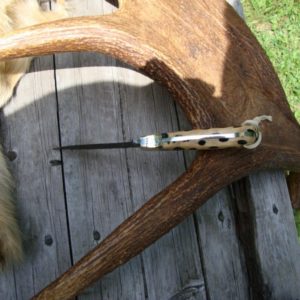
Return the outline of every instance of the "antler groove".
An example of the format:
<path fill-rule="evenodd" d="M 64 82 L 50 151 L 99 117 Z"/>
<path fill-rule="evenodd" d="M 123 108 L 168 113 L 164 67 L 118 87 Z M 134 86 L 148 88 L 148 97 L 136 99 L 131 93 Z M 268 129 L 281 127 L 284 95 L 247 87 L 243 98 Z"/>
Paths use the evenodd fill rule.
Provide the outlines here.
<path fill-rule="evenodd" d="M 236 151 L 228 151 L 224 150 L 217 153 L 214 160 L 209 159 L 208 155 L 199 155 L 187 172 L 179 178 L 163 191 L 152 198 L 134 214 L 125 221 L 117 228 L 101 243 L 79 261 L 65 273 L 45 289 L 32 299 L 53 299 L 57 300 L 62 299 L 70 299 L 79 293 L 85 288 L 101 277 L 123 264 L 136 255 L 174 227 L 201 205 L 211 196 L 223 187 L 231 182 L 236 180 L 245 175 L 254 167 L 258 167 L 262 160 L 266 159 L 263 154 L 260 160 L 255 162 L 250 159 L 247 150 L 243 151 L 243 161 L 246 163 L 241 167 L 239 162 L 235 160 L 235 155 Z M 209 168 L 204 167 L 207 163 L 207 158 L 209 161 Z M 227 177 L 226 183 L 222 178 Z M 226 161 L 226 166 L 222 163 Z"/>
<path fill-rule="evenodd" d="M 91 51 L 109 54 L 133 66 L 166 85 L 179 103 L 194 128 L 221 127 L 240 124 L 245 120 L 261 115 L 269 115 L 273 117 L 273 122 L 261 126 L 263 137 L 262 143 L 256 150 L 220 151 L 206 153 L 198 156 L 189 170 L 170 186 L 147 202 L 143 207 L 121 225 L 98 246 L 36 297 L 36 299 L 66 299 L 74 296 L 94 281 L 136 255 L 194 211 L 212 195 L 223 187 L 255 170 L 268 167 L 277 168 L 284 168 L 300 171 L 300 128 L 289 107 L 282 88 L 272 66 L 261 47 L 245 24 L 225 2 L 217 0 L 163 1 L 142 0 L 127 1 L 123 0 L 119 11 L 109 16 L 77 18 L 54 22 L 21 30 L 0 39 L 0 59 L 7 59 L 74 51 Z"/>

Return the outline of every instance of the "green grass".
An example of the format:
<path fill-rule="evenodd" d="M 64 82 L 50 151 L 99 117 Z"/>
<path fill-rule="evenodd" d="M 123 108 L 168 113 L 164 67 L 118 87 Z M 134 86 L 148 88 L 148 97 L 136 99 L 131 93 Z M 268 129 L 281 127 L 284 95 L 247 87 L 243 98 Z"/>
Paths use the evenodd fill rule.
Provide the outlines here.
<path fill-rule="evenodd" d="M 300 0 L 240 0 L 243 4 L 246 21 L 249 26 L 265 50 L 276 70 L 286 94 L 292 110 L 300 123 Z M 298 236 L 300 241 L 300 210 L 295 211 L 295 219 L 298 232 Z"/>
<path fill-rule="evenodd" d="M 247 23 L 267 53 L 275 68 L 278 74 L 290 104 L 293 111 L 300 122 L 300 1 L 298 0 L 242 0 Z"/>

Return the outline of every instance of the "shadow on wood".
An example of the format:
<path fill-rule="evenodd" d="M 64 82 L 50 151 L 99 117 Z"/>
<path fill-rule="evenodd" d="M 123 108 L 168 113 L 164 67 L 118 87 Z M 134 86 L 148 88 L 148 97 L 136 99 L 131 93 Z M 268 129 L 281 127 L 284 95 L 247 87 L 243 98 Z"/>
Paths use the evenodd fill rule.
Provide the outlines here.
<path fill-rule="evenodd" d="M 200 154 L 185 173 L 164 190 L 156 195 L 119 227 L 98 246 L 61 277 L 38 295 L 37 299 L 50 299 L 54 294 L 58 298 L 71 298 L 91 283 L 139 253 L 180 222 L 221 188 L 253 171 L 265 168 L 285 168 L 300 171 L 300 129 L 289 107 L 279 81 L 269 61 L 248 28 L 229 6 L 218 1 L 191 1 L 187 3 L 180 1 L 165 2 L 135 1 L 133 8 L 128 1 L 123 0 L 117 13 L 103 18 L 93 17 L 72 19 L 20 31 L 1 40 L 0 57 L 6 58 L 74 51 L 97 51 L 112 55 L 132 65 L 165 85 L 180 105 L 193 127 L 221 127 L 231 125 L 239 125 L 244 121 L 263 114 L 273 116 L 273 124 L 262 124 L 263 144 L 254 151 L 225 150 Z"/>

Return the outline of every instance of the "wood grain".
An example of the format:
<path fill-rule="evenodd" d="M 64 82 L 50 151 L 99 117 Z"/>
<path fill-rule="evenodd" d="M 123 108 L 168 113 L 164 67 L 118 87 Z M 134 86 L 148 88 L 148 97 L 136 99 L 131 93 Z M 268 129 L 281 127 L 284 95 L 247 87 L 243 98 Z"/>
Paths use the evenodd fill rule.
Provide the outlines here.
<path fill-rule="evenodd" d="M 235 223 L 235 210 L 233 206 L 233 201 L 228 187 L 219 192 L 200 208 L 196 213 L 196 217 L 199 235 L 199 241 L 202 257 L 203 267 L 205 271 L 206 286 L 210 299 L 250 299 L 249 290 L 249 285 L 243 250 L 237 235 L 237 231 Z"/>
<path fill-rule="evenodd" d="M 244 23 L 227 3 L 216 1 L 193 1 L 186 4 L 179 1 L 153 3 L 149 0 L 137 0 L 133 2 L 121 2 L 119 10 L 114 14 L 98 17 L 83 17 L 63 20 L 18 31 L 1 39 L 0 44 L 0 59 L 48 54 L 55 52 L 86 51 L 96 51 L 112 55 L 132 65 L 167 86 L 183 109 L 194 128 L 221 127 L 227 126 L 234 120 L 239 125 L 245 120 L 262 114 L 273 115 L 274 123 L 263 126 L 265 135 L 262 149 L 275 153 L 262 165 L 292 169 L 299 169 L 299 156 L 300 134 L 289 134 L 300 131 L 299 125 L 292 114 L 277 76 L 271 64 L 260 46 Z M 158 29 L 153 39 L 153 26 Z M 192 29 L 190 24 L 198 24 Z M 181 38 L 168 39 L 169 36 Z"/>
<path fill-rule="evenodd" d="M 0 299 L 28 299 L 44 286 L 48 284 L 67 269 L 71 265 L 70 258 L 70 250 L 68 240 L 68 232 L 66 219 L 61 167 L 60 154 L 52 150 L 53 145 L 57 144 L 59 137 L 56 113 L 57 108 L 55 95 L 53 91 L 55 88 L 52 56 L 36 60 L 30 71 L 21 82 L 14 97 L 4 110 L 4 114 L 1 119 L 2 133 L 5 143 L 5 150 L 10 160 L 10 164 L 16 183 L 17 188 L 16 193 L 18 213 L 24 241 L 25 261 L 9 272 L 1 276 Z"/>
<path fill-rule="evenodd" d="M 89 17 L 66 20 L 45 25 L 32 27 L 1 39 L 0 44 L 0 57 L 4 59 L 57 52 L 82 51 L 94 51 L 110 54 L 130 64 L 167 86 L 178 102 L 194 128 L 223 127 L 232 124 L 233 119 L 238 125 L 245 120 L 264 114 L 273 115 L 273 124 L 264 124 L 262 128 L 264 137 L 261 147 L 254 151 L 242 151 L 226 150 L 197 156 L 191 167 L 178 179 L 164 190 L 152 198 L 140 209 L 119 227 L 91 252 L 36 298 L 51 299 L 55 292 L 55 297 L 64 299 L 71 297 L 95 280 L 133 257 L 181 221 L 221 188 L 257 169 L 272 167 L 300 170 L 300 128 L 291 112 L 279 81 L 269 61 L 250 31 L 232 9 L 222 1 L 166 1 L 154 2 L 150 0 L 124 1 L 120 2 L 119 12 L 103 17 Z"/>
<path fill-rule="evenodd" d="M 247 274 L 245 262 L 244 251 L 241 246 L 240 240 L 237 234 L 236 221 L 236 210 L 232 190 L 230 186 L 220 191 L 210 199 L 194 213 L 195 223 L 197 227 L 197 235 L 205 279 L 205 287 L 209 299 L 250 299 L 249 288 L 250 283 Z M 180 128 L 189 129 L 190 126 L 179 106 L 178 109 Z M 188 165 L 195 159 L 196 151 L 189 151 L 184 153 L 185 159 Z M 240 1 L 227 1 L 232 4 L 236 11 L 243 17 L 243 13 Z"/>
<path fill-rule="evenodd" d="M 300 250 L 293 213 L 288 195 L 288 191 L 284 174 L 279 171 L 262 171 L 251 175 L 246 179 L 239 183 L 235 184 L 235 190 L 237 198 L 239 236 L 240 236 L 245 252 L 248 272 L 251 285 L 251 293 L 253 298 L 258 299 L 297 299 L 300 295 L 299 285 L 300 273 L 300 265 L 299 260 L 300 254 Z"/>
<path fill-rule="evenodd" d="M 203 271 L 204 272 L 206 293 L 209 299 L 230 299 L 235 298 L 250 299 L 249 288 L 250 283 L 247 274 L 244 252 L 237 233 L 235 199 L 230 186 L 224 188 L 211 198 L 194 213 L 194 218 L 197 229 L 197 235 Z M 185 117 L 179 107 L 178 111 L 179 121 L 181 128 L 189 129 L 189 125 Z M 188 167 L 195 158 L 196 151 L 186 151 L 184 154 Z"/>
<path fill-rule="evenodd" d="M 195 228 L 192 217 L 188 219 L 142 253 L 147 290 L 149 299 L 169 299 L 188 282 L 195 280 L 202 283 L 203 288 L 199 292 L 199 296 L 205 298 L 204 281 L 197 243 Z M 119 84 L 121 98 L 123 109 L 124 141 L 139 135 L 139 133 L 154 132 L 162 128 L 169 130 L 177 130 L 178 127 L 174 104 L 169 94 L 162 87 L 138 73 L 126 70 L 122 64 L 123 68 L 117 69 L 117 81 L 124 84 Z M 168 153 L 139 151 L 135 150 L 126 150 L 126 158 L 128 166 L 131 190 L 132 213 L 138 209 L 151 197 L 173 181 L 184 171 L 183 153 L 179 152 Z"/>
<path fill-rule="evenodd" d="M 95 141 L 120 141 L 129 139 L 144 133 L 165 129 L 176 130 L 177 121 L 173 101 L 166 91 L 147 77 L 108 57 L 89 53 L 77 53 L 73 54 L 56 55 L 55 59 L 61 134 L 62 144 L 87 143 Z M 147 153 L 142 151 L 106 150 L 89 152 L 65 152 L 63 156 L 67 203 L 74 262 L 78 261 L 81 257 L 104 239 L 112 230 L 156 193 L 165 187 L 184 171 L 183 153 Z M 94 299 L 101 295 L 101 299 L 168 299 L 190 280 L 195 279 L 203 283 L 203 279 L 193 219 L 189 219 L 138 257 L 82 292 L 78 299 Z M 69 4 L 75 8 L 74 15 L 98 13 L 106 13 L 113 8 L 108 5 L 95 0 L 82 3 L 82 1 L 73 1 Z M 206 294 L 204 287 L 200 295 Z"/>
<path fill-rule="evenodd" d="M 93 248 L 130 214 L 130 207 L 129 184 L 123 150 L 116 151 L 83 153 L 63 153 L 64 169 L 64 175 L 70 232 L 73 259 L 75 264 L 86 253 Z M 96 140 L 119 139 L 123 136 L 119 116 L 121 115 L 118 94 L 113 76 L 113 69 L 116 63 L 113 59 L 103 56 L 97 56 L 90 53 L 55 55 L 56 71 L 61 139 L 62 144 L 75 143 L 88 143 Z M 144 297 L 144 286 L 141 262 L 141 258 L 137 258 L 124 267 L 107 276 L 100 282 L 88 288 L 80 295 L 78 299 L 94 299 L 101 295 L 101 299 L 138 299 Z M 112 7 L 103 1 L 91 0 L 87 1 L 70 1 L 69 6 L 74 7 L 72 14 L 76 15 L 103 14 L 112 11 Z"/>

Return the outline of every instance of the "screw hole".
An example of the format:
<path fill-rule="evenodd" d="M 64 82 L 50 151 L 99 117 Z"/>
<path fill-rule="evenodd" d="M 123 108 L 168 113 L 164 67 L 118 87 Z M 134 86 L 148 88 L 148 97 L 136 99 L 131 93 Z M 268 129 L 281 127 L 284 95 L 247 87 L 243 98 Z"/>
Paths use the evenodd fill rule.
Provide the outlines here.
<path fill-rule="evenodd" d="M 46 235 L 44 240 L 46 245 L 49 246 L 51 246 L 53 243 L 53 239 L 51 235 Z"/>
<path fill-rule="evenodd" d="M 218 215 L 218 217 L 219 221 L 223 223 L 225 218 L 224 217 L 223 213 L 221 210 Z"/>
<path fill-rule="evenodd" d="M 275 204 L 273 206 L 273 210 L 274 214 L 278 214 L 278 210 L 279 211 Z"/>
<path fill-rule="evenodd" d="M 14 161 L 17 157 L 17 153 L 14 151 L 8 151 L 7 154 L 7 156 L 10 161 Z"/>
<path fill-rule="evenodd" d="M 99 241 L 101 238 L 101 237 L 100 233 L 96 230 L 93 231 L 93 236 L 95 241 Z"/>

